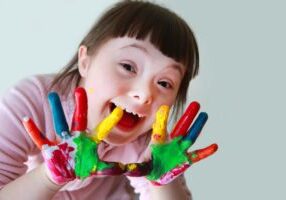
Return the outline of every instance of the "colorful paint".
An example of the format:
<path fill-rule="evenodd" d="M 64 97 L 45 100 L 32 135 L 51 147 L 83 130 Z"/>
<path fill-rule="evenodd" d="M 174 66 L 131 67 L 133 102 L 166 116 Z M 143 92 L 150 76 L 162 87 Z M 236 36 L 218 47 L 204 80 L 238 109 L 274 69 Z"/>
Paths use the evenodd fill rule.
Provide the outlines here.
<path fill-rule="evenodd" d="M 85 131 L 87 127 L 87 110 L 88 112 L 87 96 L 85 91 L 83 88 L 79 87 L 80 88 L 76 88 L 75 93 L 75 109 L 72 121 L 71 130 L 72 131 Z"/>
<path fill-rule="evenodd" d="M 123 115 L 123 111 L 121 108 L 117 107 L 116 107 L 109 116 L 108 116 L 101 122 L 99 124 L 96 128 L 92 131 L 91 138 L 92 139 L 97 143 L 101 142 L 107 135 L 115 125 L 119 122 Z"/>
<path fill-rule="evenodd" d="M 160 127 L 160 130 L 165 130 L 167 125 L 166 123 L 162 123 L 166 118 L 167 112 L 163 113 L 159 108 L 160 115 L 159 113 L 153 126 L 152 140 L 154 144 L 151 145 L 152 159 L 152 169 L 146 177 L 155 185 L 164 185 L 169 183 L 187 170 L 193 163 L 198 161 L 211 155 L 217 150 L 217 145 L 215 144 L 209 146 L 209 147 L 189 153 L 187 152 L 189 148 L 193 145 L 200 133 L 208 118 L 207 113 L 203 112 L 199 114 L 199 115 L 191 127 L 190 126 L 198 112 L 200 105 L 196 102 L 194 102 L 189 105 L 187 109 L 174 128 L 170 135 L 172 140 L 169 142 L 165 143 L 161 141 L 159 143 L 158 131 L 156 128 L 158 123 L 166 127 Z"/>
<path fill-rule="evenodd" d="M 71 131 L 69 131 L 63 109 L 59 97 L 57 93 L 50 93 L 48 96 L 49 103 L 51 108 L 55 131 L 62 139 L 61 143 L 56 144 L 48 140 L 40 131 L 33 121 L 33 120 L 26 117 L 23 120 L 23 124 L 25 128 L 38 148 L 42 150 L 43 157 L 47 166 L 50 171 L 49 175 L 55 183 L 62 184 L 74 179 L 77 177 L 83 179 L 94 174 L 111 175 L 116 175 L 123 174 L 126 170 L 124 164 L 100 161 L 97 151 L 98 144 L 106 137 L 108 133 L 117 123 L 121 118 L 123 114 L 123 109 L 116 107 L 109 116 L 103 120 L 91 134 L 86 132 L 87 122 L 87 96 L 85 91 L 82 87 L 75 90 L 75 104 L 76 104 L 71 127 Z"/>
<path fill-rule="evenodd" d="M 149 174 L 150 174 L 150 173 L 152 169 L 152 161 L 147 161 L 149 162 L 137 163 L 126 164 L 126 172 L 124 173 L 126 176 L 137 177 L 145 176 Z"/>
<path fill-rule="evenodd" d="M 152 163 L 153 167 L 151 172 L 147 177 L 148 179 L 153 181 L 159 179 L 163 175 L 169 171 L 175 168 L 180 165 L 189 161 L 188 155 L 186 154 L 186 150 L 187 150 L 191 143 L 190 141 L 181 141 L 182 137 L 177 137 L 170 142 L 165 144 L 154 144 L 151 146 L 152 156 Z"/>
<path fill-rule="evenodd" d="M 32 139 L 38 148 L 41 149 L 43 145 L 47 145 L 49 146 L 54 145 L 53 142 L 49 141 L 40 131 L 33 121 L 29 118 L 28 117 L 24 117 L 22 122 L 24 126 L 24 127 L 29 134 Z"/>
<path fill-rule="evenodd" d="M 100 160 L 97 151 L 97 143 L 96 143 L 90 138 L 85 136 L 85 134 L 81 134 L 73 140 L 75 143 L 77 147 L 75 159 L 75 173 L 78 178 L 83 179 L 93 174 L 103 174 L 102 170 L 103 171 L 109 175 L 112 175 L 112 169 L 115 165 L 112 163 L 104 162 Z M 124 168 L 120 170 L 121 172 L 125 170 Z M 108 170 L 110 174 L 107 173 Z"/>
<path fill-rule="evenodd" d="M 72 180 L 75 179 L 75 174 L 73 169 L 71 165 L 71 162 L 73 162 L 73 158 L 71 156 L 71 152 L 75 149 L 67 144 L 69 143 L 64 142 L 56 146 L 46 147 L 44 147 L 42 153 L 49 170 L 50 170 L 52 178 L 57 184 L 62 184 Z"/>
<path fill-rule="evenodd" d="M 160 107 L 156 114 L 156 119 L 154 123 L 153 124 L 153 131 L 151 141 L 152 139 L 152 143 L 157 143 L 161 144 L 165 142 L 166 138 L 166 130 L 168 117 L 170 108 L 169 107 L 169 106 L 164 105 Z"/>
<path fill-rule="evenodd" d="M 55 131 L 59 137 L 63 139 L 67 139 L 70 137 L 68 124 L 67 123 L 64 113 L 61 103 L 60 99 L 57 93 L 53 92 L 52 92 L 48 94 L 48 99 L 53 117 L 53 122 Z"/>
<path fill-rule="evenodd" d="M 199 103 L 194 101 L 195 102 L 190 103 L 186 110 L 173 129 L 170 135 L 171 135 L 171 138 L 178 137 L 176 136 L 184 135 L 187 131 L 189 128 L 189 127 L 197 114 L 200 108 L 200 104 Z"/>
<path fill-rule="evenodd" d="M 200 106 L 196 101 L 190 104 L 170 134 L 172 140 L 167 142 L 166 131 L 169 110 L 169 106 L 161 106 L 156 114 L 156 119 L 153 125 L 151 152 L 152 156 L 151 160 L 143 163 L 130 163 L 125 165 L 117 162 L 105 162 L 100 160 L 97 152 L 97 148 L 99 144 L 108 134 L 113 127 L 119 122 L 123 115 L 123 110 L 117 106 L 110 115 L 103 120 L 91 133 L 86 133 L 87 123 L 87 96 L 84 88 L 77 88 L 75 91 L 75 109 L 70 130 L 69 130 L 61 103 L 57 93 L 50 93 L 48 96 L 53 118 L 55 132 L 62 138 L 61 142 L 57 144 L 48 140 L 41 132 L 32 120 L 26 117 L 23 120 L 23 125 L 37 146 L 41 150 L 47 166 L 50 171 L 50 175 L 55 183 L 62 184 L 77 178 L 84 179 L 92 175 L 119 175 L 124 174 L 128 176 L 144 176 L 154 184 L 159 185 L 167 184 L 183 173 L 194 163 L 199 161 L 215 153 L 218 147 L 215 143 L 205 148 L 189 152 L 188 149 L 194 144 L 205 124 L 208 118 L 207 113 L 201 112 L 193 124 L 192 123 L 199 110 Z"/>

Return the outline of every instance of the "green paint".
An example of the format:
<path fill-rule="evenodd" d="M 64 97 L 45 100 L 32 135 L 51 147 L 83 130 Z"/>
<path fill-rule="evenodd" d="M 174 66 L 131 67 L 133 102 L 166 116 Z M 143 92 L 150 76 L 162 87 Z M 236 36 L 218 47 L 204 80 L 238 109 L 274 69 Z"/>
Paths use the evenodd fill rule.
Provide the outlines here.
<path fill-rule="evenodd" d="M 197 158 L 198 155 L 194 153 L 191 155 L 193 159 Z"/>
<path fill-rule="evenodd" d="M 190 160 L 187 155 L 186 150 L 190 147 L 192 143 L 190 141 L 186 140 L 182 140 L 181 141 L 182 137 L 178 137 L 174 139 L 169 143 L 165 144 L 157 144 L 151 145 L 152 155 L 152 166 L 153 164 L 152 170 L 148 176 L 146 177 L 150 180 L 157 180 L 164 174 L 178 166 L 184 163 L 189 162 L 190 162 Z"/>
<path fill-rule="evenodd" d="M 99 171 L 112 167 L 112 165 L 110 165 L 104 162 L 100 161 L 97 151 L 97 144 L 91 139 L 85 136 L 85 133 L 81 133 L 78 137 L 74 138 L 74 142 L 77 146 L 76 154 L 75 155 L 75 172 L 76 176 L 81 178 L 82 179 L 86 178 L 86 177 L 90 176 L 91 173 L 93 173 L 98 170 Z"/>

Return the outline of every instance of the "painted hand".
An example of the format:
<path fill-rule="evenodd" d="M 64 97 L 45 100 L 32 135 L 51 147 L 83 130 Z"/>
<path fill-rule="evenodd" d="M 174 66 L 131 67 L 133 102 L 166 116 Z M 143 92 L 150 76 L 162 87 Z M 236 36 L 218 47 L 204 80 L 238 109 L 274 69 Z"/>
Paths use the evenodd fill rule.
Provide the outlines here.
<path fill-rule="evenodd" d="M 111 114 L 107 117 L 93 130 L 90 133 L 86 131 L 87 127 L 87 98 L 85 90 L 82 88 L 77 88 L 75 91 L 75 101 L 76 105 L 72 121 L 71 130 L 69 130 L 59 97 L 57 93 L 49 93 L 48 98 L 52 113 L 55 131 L 62 141 L 58 143 L 49 140 L 43 135 L 32 120 L 26 117 L 22 120 L 25 128 L 38 148 L 42 150 L 42 154 L 44 158 L 48 173 L 51 180 L 58 184 L 62 184 L 77 178 L 83 179 L 92 175 L 118 175 L 124 173 L 124 169 L 120 163 L 107 162 L 100 160 L 97 152 L 97 148 L 100 142 L 106 137 L 108 133 L 122 117 L 123 113 L 122 109 L 116 107 Z"/>
<path fill-rule="evenodd" d="M 156 120 L 153 125 L 153 129 L 151 141 L 152 142 L 151 149 L 152 160 L 149 162 L 141 163 L 141 168 L 151 165 L 150 171 L 145 174 L 148 180 L 149 180 L 156 185 L 164 185 L 169 183 L 188 169 L 192 164 L 201 160 L 215 153 L 218 147 L 217 144 L 213 144 L 203 149 L 192 151 L 194 152 L 186 152 L 195 142 L 208 118 L 207 113 L 201 112 L 191 127 L 189 127 L 197 114 L 200 106 L 197 102 L 192 102 L 187 109 L 174 128 L 170 135 L 172 141 L 166 142 L 166 127 L 169 110 L 169 106 L 161 106 L 156 115 Z M 130 170 L 126 174 L 130 176 L 137 176 L 139 173 L 134 170 Z M 141 171 L 138 167 L 137 171 Z"/>

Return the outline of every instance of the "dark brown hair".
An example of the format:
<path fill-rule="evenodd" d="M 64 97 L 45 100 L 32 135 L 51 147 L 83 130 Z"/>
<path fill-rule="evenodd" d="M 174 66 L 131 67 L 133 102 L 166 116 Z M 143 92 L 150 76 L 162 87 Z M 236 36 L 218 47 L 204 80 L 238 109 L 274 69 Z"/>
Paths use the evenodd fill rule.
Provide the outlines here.
<path fill-rule="evenodd" d="M 102 44 L 112 38 L 128 36 L 141 40 L 146 39 L 150 34 L 150 42 L 156 47 L 165 55 L 172 58 L 186 67 L 186 72 L 181 83 L 174 106 L 173 113 L 176 117 L 181 112 L 186 101 L 188 87 L 190 80 L 198 74 L 199 64 L 199 54 L 196 40 L 192 31 L 185 21 L 173 12 L 166 8 L 150 2 L 142 1 L 136 1 L 124 0 L 126 1 L 121 1 L 106 11 L 92 27 L 82 41 L 79 46 L 83 45 L 87 47 L 88 53 L 90 55 L 95 54 Z M 64 84 L 62 87 L 62 92 L 66 92 L 70 91 L 70 81 L 76 81 L 77 86 L 80 80 L 80 75 L 78 69 L 78 57 L 76 52 L 69 62 L 58 74 L 52 82 L 52 87 L 58 84 Z"/>

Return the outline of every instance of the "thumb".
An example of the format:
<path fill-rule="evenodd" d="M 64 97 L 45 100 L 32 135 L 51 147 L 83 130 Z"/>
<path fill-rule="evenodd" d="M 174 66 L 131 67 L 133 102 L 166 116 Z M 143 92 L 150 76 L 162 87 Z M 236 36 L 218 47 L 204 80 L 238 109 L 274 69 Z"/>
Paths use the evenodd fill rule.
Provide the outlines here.
<path fill-rule="evenodd" d="M 168 117 L 170 108 L 166 105 L 162 105 L 158 110 L 156 113 L 156 118 L 154 123 L 153 124 L 152 128 L 151 143 L 154 144 L 164 144 L 166 141 L 166 133 Z"/>

